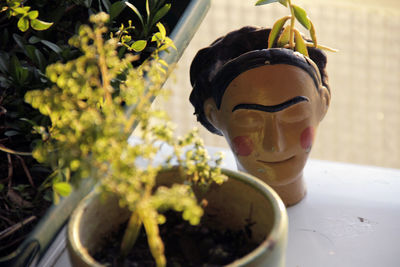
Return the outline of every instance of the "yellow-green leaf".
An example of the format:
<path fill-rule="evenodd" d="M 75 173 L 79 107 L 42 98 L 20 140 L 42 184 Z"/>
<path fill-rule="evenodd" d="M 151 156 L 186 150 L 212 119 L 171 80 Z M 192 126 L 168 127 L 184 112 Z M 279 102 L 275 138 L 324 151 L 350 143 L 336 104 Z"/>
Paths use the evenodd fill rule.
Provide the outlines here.
<path fill-rule="evenodd" d="M 161 22 L 158 22 L 156 25 L 159 30 L 160 34 L 161 32 L 162 39 L 164 39 L 166 35 L 166 30 L 164 26 Z"/>
<path fill-rule="evenodd" d="M 136 52 L 140 52 L 143 51 L 147 44 L 147 41 L 143 40 L 140 40 L 136 41 L 129 47 Z"/>
<path fill-rule="evenodd" d="M 32 20 L 32 19 L 36 19 L 38 17 L 39 13 L 38 11 L 34 10 L 35 11 L 31 11 L 28 13 L 28 17 Z"/>
<path fill-rule="evenodd" d="M 310 33 L 310 35 L 315 47 L 317 47 L 318 43 L 317 45 L 317 39 L 316 35 L 315 28 L 311 20 L 310 21 L 311 27 L 309 31 Z"/>
<path fill-rule="evenodd" d="M 308 56 L 308 52 L 306 43 L 300 33 L 297 29 L 294 29 L 295 37 L 295 50 L 306 56 Z"/>
<path fill-rule="evenodd" d="M 21 17 L 18 21 L 17 25 L 19 29 L 23 32 L 27 31 L 29 28 L 29 22 L 28 18 L 24 16 L 25 17 Z"/>
<path fill-rule="evenodd" d="M 306 11 L 302 8 L 296 5 L 292 5 L 293 11 L 294 9 L 294 14 L 297 20 L 308 30 L 310 29 L 311 25 L 310 21 L 307 16 Z"/>
<path fill-rule="evenodd" d="M 257 6 L 264 5 L 276 2 L 278 2 L 287 7 L 287 0 L 258 0 L 255 5 Z"/>
<path fill-rule="evenodd" d="M 42 21 L 38 19 L 33 19 L 35 20 L 31 20 L 31 25 L 33 29 L 39 31 L 46 30 L 53 25 L 53 23 Z"/>
<path fill-rule="evenodd" d="M 276 21 L 273 26 L 270 32 L 268 39 L 268 48 L 271 48 L 273 45 L 279 33 L 286 22 L 287 20 L 291 18 L 291 16 L 286 16 Z"/>
<path fill-rule="evenodd" d="M 290 37 L 290 26 L 286 26 L 283 30 L 283 31 L 279 37 L 277 41 L 277 46 L 279 47 L 283 47 L 287 44 L 289 43 Z"/>
<path fill-rule="evenodd" d="M 67 196 L 71 193 L 72 189 L 71 185 L 69 183 L 63 182 L 53 183 L 53 190 L 58 194 L 63 197 Z"/>

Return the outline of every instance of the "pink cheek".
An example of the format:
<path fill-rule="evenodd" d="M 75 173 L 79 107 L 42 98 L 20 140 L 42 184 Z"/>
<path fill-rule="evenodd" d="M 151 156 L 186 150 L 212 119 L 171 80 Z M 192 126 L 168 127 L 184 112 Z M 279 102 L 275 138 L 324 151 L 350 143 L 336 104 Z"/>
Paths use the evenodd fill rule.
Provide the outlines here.
<path fill-rule="evenodd" d="M 307 151 L 307 152 L 311 150 L 312 145 L 314 138 L 314 132 L 315 132 L 313 127 L 307 127 L 301 134 L 300 140 L 302 148 Z"/>
<path fill-rule="evenodd" d="M 234 152 L 236 154 L 239 156 L 248 156 L 252 153 L 253 149 L 253 143 L 251 139 L 247 136 L 237 136 L 232 140 Z"/>

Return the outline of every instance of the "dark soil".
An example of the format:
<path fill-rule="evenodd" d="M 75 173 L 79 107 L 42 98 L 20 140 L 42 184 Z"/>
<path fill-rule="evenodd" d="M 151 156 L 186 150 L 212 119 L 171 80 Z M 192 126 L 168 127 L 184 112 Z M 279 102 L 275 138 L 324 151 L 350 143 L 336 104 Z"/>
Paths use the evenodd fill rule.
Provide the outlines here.
<path fill-rule="evenodd" d="M 237 259 L 242 257 L 256 248 L 258 244 L 252 243 L 244 230 L 236 231 L 226 230 L 222 232 L 206 226 L 204 222 L 197 226 L 192 226 L 181 218 L 179 214 L 172 212 L 167 212 L 167 222 L 160 226 L 160 234 L 165 246 L 165 253 L 167 260 L 167 266 L 176 267 L 195 267 L 199 266 L 208 267 L 222 266 L 230 263 Z M 149 267 L 156 266 L 152 256 L 148 248 L 146 235 L 142 228 L 141 232 L 135 245 L 131 253 L 122 265 L 127 266 L 140 267 L 144 266 Z M 105 246 L 93 256 L 96 260 L 104 264 L 107 263 L 113 266 L 120 266 L 116 262 L 123 233 L 124 227 L 120 227 L 114 235 L 108 237 L 104 242 Z"/>

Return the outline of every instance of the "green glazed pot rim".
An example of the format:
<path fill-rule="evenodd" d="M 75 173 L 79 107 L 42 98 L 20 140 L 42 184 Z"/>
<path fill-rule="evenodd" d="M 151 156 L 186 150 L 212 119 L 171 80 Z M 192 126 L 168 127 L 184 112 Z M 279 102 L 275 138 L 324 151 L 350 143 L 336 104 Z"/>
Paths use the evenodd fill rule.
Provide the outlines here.
<path fill-rule="evenodd" d="M 258 191 L 268 200 L 272 207 L 274 214 L 274 219 L 271 231 L 262 243 L 253 251 L 228 265 L 229 266 L 242 266 L 250 263 L 262 255 L 265 256 L 273 252 L 275 246 L 282 237 L 285 238 L 287 231 L 288 219 L 285 205 L 276 192 L 269 186 L 257 178 L 246 173 L 222 168 L 222 173 L 234 179 L 246 184 Z M 98 190 L 93 190 L 88 196 L 84 198 L 72 215 L 68 227 L 68 242 L 71 247 L 88 265 L 98 267 L 103 266 L 94 260 L 86 249 L 80 243 L 79 238 L 75 230 L 79 228 L 79 223 L 84 212 L 91 201 L 95 197 L 100 193 Z"/>
<path fill-rule="evenodd" d="M 249 174 L 238 171 L 235 171 L 223 168 L 222 172 L 230 177 L 242 182 L 250 186 L 260 192 L 264 197 L 270 201 L 274 215 L 274 220 L 272 228 L 269 234 L 266 238 L 258 247 L 248 254 L 241 258 L 228 265 L 229 266 L 240 266 L 245 265 L 253 261 L 260 256 L 272 253 L 274 247 L 281 238 L 286 235 L 288 224 L 288 218 L 285 205 L 279 196 L 272 188 L 262 181 L 255 177 Z"/>

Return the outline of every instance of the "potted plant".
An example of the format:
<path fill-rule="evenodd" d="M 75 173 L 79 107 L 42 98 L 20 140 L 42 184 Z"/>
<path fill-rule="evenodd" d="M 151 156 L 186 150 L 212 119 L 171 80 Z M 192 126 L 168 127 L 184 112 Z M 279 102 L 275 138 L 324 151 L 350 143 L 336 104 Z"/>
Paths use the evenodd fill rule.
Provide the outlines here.
<path fill-rule="evenodd" d="M 53 138 L 34 150 L 39 161 L 56 162 L 71 170 L 71 180 L 89 176 L 98 180 L 97 191 L 86 198 L 74 213 L 69 225 L 69 245 L 74 265 L 98 265 L 89 254 L 98 251 L 103 243 L 116 244 L 100 239 L 105 231 L 114 230 L 122 223 L 126 224 L 122 229 L 120 248 L 110 262 L 122 266 L 140 238 L 140 228 L 146 237 L 150 252 L 157 266 L 165 266 L 167 261 L 158 225 L 170 218 L 163 211 L 174 210 L 180 213 L 182 218 L 192 224 L 198 224 L 203 213 L 202 203 L 214 226 L 232 218 L 237 218 L 232 225 L 221 225 L 222 229 L 228 227 L 235 240 L 239 242 L 239 248 L 251 246 L 254 242 L 254 251 L 245 251 L 230 256 L 245 256 L 237 262 L 269 262 L 283 266 L 287 231 L 287 217 L 283 204 L 271 189 L 250 177 L 225 171 L 230 178 L 225 184 L 211 190 L 207 189 L 223 182 L 227 179 L 218 166 L 222 159 L 218 156 L 212 165 L 201 141 L 194 131 L 182 138 L 176 138 L 164 112 L 151 107 L 152 99 L 162 93 L 161 86 L 167 71 L 168 64 L 159 57 L 158 51 L 165 49 L 170 43 L 161 24 L 157 24 L 160 32 L 155 37 L 157 47 L 150 57 L 136 66 L 137 57 L 127 54 L 120 59 L 117 52 L 120 35 L 107 40 L 102 37 L 107 31 L 106 23 L 109 17 L 103 12 L 91 17 L 93 28 L 85 25 L 80 28 L 79 35 L 72 37 L 69 43 L 82 51 L 82 56 L 66 63 L 57 63 L 47 67 L 47 73 L 54 85 L 46 89 L 31 91 L 26 94 L 26 101 L 51 118 L 52 125 L 48 132 Z M 155 164 L 156 154 L 165 145 L 169 145 L 172 151 L 166 155 L 167 171 L 161 172 L 163 165 Z M 218 262 L 227 252 L 211 243 L 212 255 Z M 135 124 L 139 141 L 130 145 L 128 140 Z M 203 198 L 204 190 L 208 192 L 200 203 L 196 197 Z M 100 216 L 104 219 L 105 225 L 98 224 Z M 99 251 L 100 256 L 111 254 Z M 178 165 L 173 170 L 170 165 Z M 229 258 L 227 263 L 237 258 Z M 248 193 L 239 194 L 240 190 Z M 255 195 L 250 199 L 248 194 Z M 245 208 L 240 207 L 245 202 Z"/>
<path fill-rule="evenodd" d="M 192 62 L 190 73 L 193 89 L 189 99 L 194 107 L 197 118 L 210 132 L 224 136 L 235 156 L 238 169 L 249 173 L 261 179 L 276 190 L 287 206 L 296 204 L 306 195 L 306 188 L 303 176 L 303 169 L 311 150 L 319 123 L 324 117 L 330 104 L 330 92 L 326 70 L 327 58 L 322 49 L 336 51 L 317 43 L 315 29 L 305 10 L 288 0 L 258 0 L 256 6 L 278 2 L 289 9 L 290 15 L 278 19 L 271 28 L 248 26 L 233 31 L 219 38 L 209 46 L 199 51 Z M 311 40 L 307 40 L 294 25 L 297 20 L 310 32 Z"/>
<path fill-rule="evenodd" d="M 169 1 L 150 1 L 152 5 L 157 4 L 159 9 L 146 11 L 146 1 L 130 7 L 122 1 L 52 1 L 48 2 L 32 1 L 28 4 L 21 0 L 7 0 L 0 4 L 1 41 L 0 50 L 0 123 L 0 152 L 2 173 L 9 174 L 2 178 L 0 185 L 1 211 L 1 243 L 0 265 L 9 266 L 27 265 L 44 253 L 55 235 L 65 222 L 76 205 L 92 188 L 94 182 L 89 179 L 69 194 L 71 187 L 64 182 L 69 173 L 42 163 L 38 163 L 32 156 L 31 150 L 39 143 L 47 140 L 47 128 L 50 124 L 49 117 L 41 114 L 24 102 L 24 93 L 36 89 L 43 89 L 51 85 L 51 81 L 45 74 L 46 67 L 58 61 L 66 62 L 79 56 L 79 50 L 68 44 L 68 39 L 75 34 L 80 25 L 88 22 L 90 14 L 103 10 L 113 16 L 109 24 L 116 34 L 123 22 L 126 31 L 134 36 L 129 41 L 126 36 L 121 42 L 125 48 L 119 47 L 120 55 L 143 49 L 142 55 L 154 49 L 150 44 L 152 36 L 158 29 L 154 24 L 153 31 L 147 33 L 147 39 L 140 36 L 141 20 L 146 20 L 152 16 L 155 23 L 160 19 L 167 28 L 167 33 L 175 42 L 177 49 L 160 55 L 168 64 L 172 64 L 178 60 L 208 9 L 209 1 L 194 0 L 176 3 Z M 20 222 L 8 213 L 14 210 L 17 212 L 17 218 L 23 217 Z M 57 205 L 50 205 L 56 199 L 61 199 Z M 22 232 L 22 236 L 9 235 Z M 148 40 L 146 49 L 143 40 Z M 47 208 L 37 210 L 36 206 Z M 151 25 L 147 24 L 148 31 Z M 137 31 L 133 32 L 135 25 Z M 133 20 L 132 24 L 127 20 Z"/>

